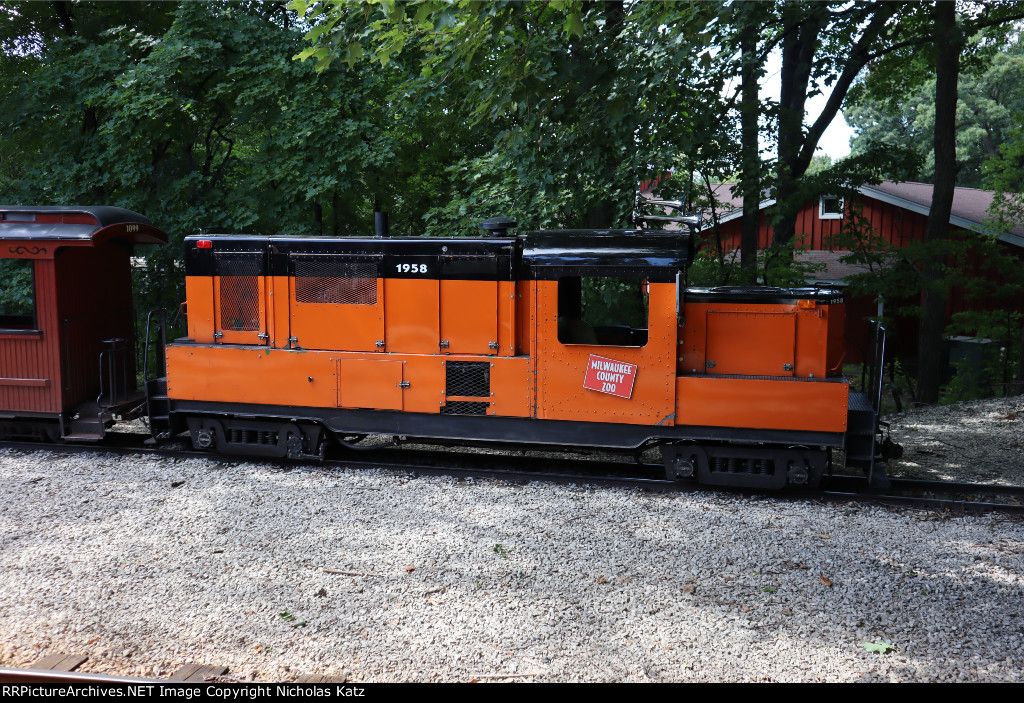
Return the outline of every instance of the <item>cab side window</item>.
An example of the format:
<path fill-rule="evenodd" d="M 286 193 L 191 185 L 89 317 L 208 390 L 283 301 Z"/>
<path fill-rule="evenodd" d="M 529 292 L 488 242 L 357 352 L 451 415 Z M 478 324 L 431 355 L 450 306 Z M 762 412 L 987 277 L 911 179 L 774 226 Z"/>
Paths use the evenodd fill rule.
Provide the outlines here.
<path fill-rule="evenodd" d="M 558 279 L 558 338 L 562 344 L 579 344 L 644 347 L 648 340 L 648 296 L 646 284 L 642 279 L 601 276 L 569 276 Z"/>
<path fill-rule="evenodd" d="M 34 261 L 27 259 L 0 259 L 0 329 L 33 329 L 36 325 L 34 281 Z"/>

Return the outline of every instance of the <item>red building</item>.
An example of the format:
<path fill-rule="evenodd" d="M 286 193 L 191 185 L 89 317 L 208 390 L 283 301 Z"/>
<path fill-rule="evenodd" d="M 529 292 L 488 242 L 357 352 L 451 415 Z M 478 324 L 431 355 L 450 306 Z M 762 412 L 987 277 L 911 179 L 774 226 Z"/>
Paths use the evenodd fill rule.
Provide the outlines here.
<path fill-rule="evenodd" d="M 824 269 L 811 275 L 810 282 L 845 287 L 847 276 L 864 271 L 864 267 L 840 261 L 850 252 L 839 247 L 838 237 L 841 228 L 849 221 L 856 206 L 876 234 L 896 249 L 924 240 L 934 187 L 930 184 L 885 182 L 875 185 L 858 187 L 854 197 L 824 196 L 804 204 L 797 214 L 795 246 L 804 250 L 797 253 L 797 260 L 820 264 Z M 953 238 L 960 231 L 988 232 L 992 229 L 985 224 L 995 192 L 968 188 L 956 188 L 950 221 Z M 739 252 L 742 218 L 742 198 L 732 195 L 733 184 L 715 185 L 717 232 L 726 250 Z M 863 320 L 875 312 L 876 302 L 865 298 L 852 298 L 847 302 L 847 338 L 852 362 L 861 361 L 857 357 L 866 347 L 867 327 Z M 775 201 L 770 199 L 760 202 L 758 249 L 769 247 L 772 236 L 772 227 L 768 217 Z M 1024 227 L 1018 226 L 1009 232 L 1000 233 L 999 238 L 1011 254 L 1024 261 Z M 954 290 L 950 297 L 947 319 L 955 313 L 972 307 L 990 307 L 982 303 L 965 301 L 963 291 Z M 900 340 L 912 344 L 916 339 L 916 321 L 907 320 L 901 326 Z M 715 226 L 709 213 L 705 212 L 704 232 L 710 234 Z M 978 270 L 984 269 L 984 262 L 976 263 Z"/>

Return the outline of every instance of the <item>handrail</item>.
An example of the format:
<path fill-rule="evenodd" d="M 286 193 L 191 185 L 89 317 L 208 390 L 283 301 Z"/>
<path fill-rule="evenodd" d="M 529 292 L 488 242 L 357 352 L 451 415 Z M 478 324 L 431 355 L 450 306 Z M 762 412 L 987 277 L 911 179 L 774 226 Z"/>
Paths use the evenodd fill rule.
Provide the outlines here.
<path fill-rule="evenodd" d="M 143 369 L 143 381 L 146 403 L 146 411 L 149 417 L 149 424 L 152 429 L 152 417 L 150 388 L 148 372 L 148 363 L 152 317 L 154 313 L 159 312 L 160 316 L 161 348 L 161 365 L 162 373 L 158 378 L 166 375 L 166 359 L 163 352 L 166 348 L 166 308 L 151 310 L 147 315 L 146 328 L 146 335 L 144 348 Z"/>

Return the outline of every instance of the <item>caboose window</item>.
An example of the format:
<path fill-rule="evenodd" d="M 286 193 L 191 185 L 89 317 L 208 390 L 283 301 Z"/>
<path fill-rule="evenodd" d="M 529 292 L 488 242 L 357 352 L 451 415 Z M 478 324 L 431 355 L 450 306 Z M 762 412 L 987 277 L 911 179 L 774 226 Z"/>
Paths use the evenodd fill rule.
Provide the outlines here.
<path fill-rule="evenodd" d="M 558 340 L 563 344 L 582 344 L 643 347 L 648 342 L 648 296 L 646 284 L 643 279 L 593 276 L 571 276 L 560 278 L 558 282 Z"/>
<path fill-rule="evenodd" d="M 35 328 L 35 303 L 33 261 L 26 259 L 0 259 L 0 329 L 14 329 L 19 330 Z"/>
<path fill-rule="evenodd" d="M 301 258 L 297 257 L 294 262 L 295 272 L 295 291 L 296 301 L 300 303 L 321 303 L 355 305 L 377 305 L 377 264 L 370 262 L 360 262 L 344 261 L 329 257 L 315 257 Z"/>

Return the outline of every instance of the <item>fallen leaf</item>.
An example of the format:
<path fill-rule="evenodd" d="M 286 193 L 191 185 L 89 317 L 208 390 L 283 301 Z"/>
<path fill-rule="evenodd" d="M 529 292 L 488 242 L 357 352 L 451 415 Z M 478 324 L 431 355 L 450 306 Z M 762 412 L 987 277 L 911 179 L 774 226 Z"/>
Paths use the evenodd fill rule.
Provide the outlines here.
<path fill-rule="evenodd" d="M 886 642 L 881 642 L 873 643 L 865 642 L 860 645 L 868 651 L 873 653 L 884 654 L 888 654 L 896 649 L 894 645 Z"/>
<path fill-rule="evenodd" d="M 600 584 L 607 584 L 608 582 L 607 578 L 602 575 L 601 575 L 597 578 L 597 582 Z"/>
<path fill-rule="evenodd" d="M 792 616 L 793 615 L 793 611 L 789 608 L 785 608 L 781 610 L 781 613 L 788 616 Z"/>
<path fill-rule="evenodd" d="M 1016 413 L 1010 413 L 1003 417 L 1003 419 L 1011 420 L 1016 419 L 1020 416 Z"/>
<path fill-rule="evenodd" d="M 822 539 L 831 539 L 833 535 L 826 533 L 822 533 L 818 536 Z"/>
<path fill-rule="evenodd" d="M 827 587 L 832 587 L 833 583 L 831 580 L 822 573 L 819 576 L 819 583 Z"/>
<path fill-rule="evenodd" d="M 742 606 L 742 608 L 741 608 L 743 612 L 749 612 L 753 609 L 750 607 L 746 606 Z"/>
<path fill-rule="evenodd" d="M 696 591 L 696 585 L 684 585 L 682 588 L 683 593 L 690 595 L 693 595 Z"/>
<path fill-rule="evenodd" d="M 411 574 L 415 569 L 416 567 L 410 565 L 406 565 L 408 566 L 403 567 L 406 572 Z"/>

